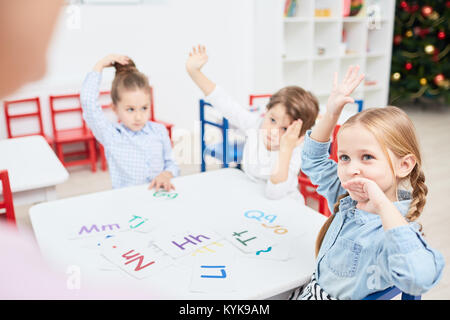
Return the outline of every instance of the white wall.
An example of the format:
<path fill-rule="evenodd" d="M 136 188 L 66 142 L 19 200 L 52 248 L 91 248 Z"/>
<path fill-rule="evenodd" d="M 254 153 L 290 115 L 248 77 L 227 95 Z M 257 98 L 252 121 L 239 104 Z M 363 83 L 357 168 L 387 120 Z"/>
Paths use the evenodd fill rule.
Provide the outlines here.
<path fill-rule="evenodd" d="M 214 81 L 222 85 L 242 103 L 246 103 L 248 95 L 252 89 L 253 59 L 253 0 L 145 0 L 143 5 L 80 5 L 79 26 L 70 7 L 64 7 L 48 53 L 48 67 L 46 76 L 40 81 L 27 85 L 4 100 L 40 96 L 42 105 L 45 131 L 50 135 L 52 130 L 49 112 L 48 95 L 79 92 L 84 77 L 97 61 L 108 53 L 122 53 L 132 57 L 140 70 L 148 75 L 155 93 L 155 113 L 157 118 L 175 124 L 175 129 L 197 130 L 199 117 L 198 100 L 202 95 L 194 85 L 185 71 L 185 61 L 191 46 L 200 43 L 207 46 L 209 61 L 203 71 Z M 103 89 L 109 89 L 114 74 L 112 69 L 108 69 L 104 72 Z M 6 137 L 6 127 L 2 108 L 0 119 L 0 139 Z"/>

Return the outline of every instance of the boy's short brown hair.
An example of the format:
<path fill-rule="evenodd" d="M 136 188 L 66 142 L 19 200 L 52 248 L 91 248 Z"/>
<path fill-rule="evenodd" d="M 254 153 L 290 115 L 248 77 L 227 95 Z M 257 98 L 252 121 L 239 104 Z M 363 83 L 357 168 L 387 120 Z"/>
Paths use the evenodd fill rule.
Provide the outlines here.
<path fill-rule="evenodd" d="M 278 104 L 285 106 L 287 114 L 291 117 L 293 121 L 300 119 L 304 122 L 300 133 L 301 136 L 314 125 L 319 112 L 319 104 L 317 99 L 311 92 L 307 91 L 300 87 L 296 86 L 288 86 L 281 89 L 271 96 L 269 103 L 267 105 L 267 110 L 269 110 Z"/>

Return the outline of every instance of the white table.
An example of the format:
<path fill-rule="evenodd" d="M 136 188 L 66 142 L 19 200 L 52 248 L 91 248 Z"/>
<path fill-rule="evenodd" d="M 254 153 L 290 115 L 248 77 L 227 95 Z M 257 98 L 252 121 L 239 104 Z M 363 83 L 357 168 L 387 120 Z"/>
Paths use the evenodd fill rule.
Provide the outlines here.
<path fill-rule="evenodd" d="M 63 182 L 68 179 L 69 175 L 67 171 L 61 163 L 54 152 L 42 136 L 31 136 L 27 137 L 0 140 L 0 169 L 7 169 L 9 177 L 11 189 L 13 193 L 13 197 L 14 205 L 20 205 L 52 200 L 56 200 L 56 193 L 55 189 L 56 185 Z"/>
<path fill-rule="evenodd" d="M 173 179 L 177 195 L 174 199 L 154 196 L 154 191 L 147 190 L 147 185 L 138 186 L 96 193 L 39 204 L 32 206 L 29 213 L 37 241 L 45 258 L 61 272 L 72 266 L 78 266 L 84 278 L 91 285 L 102 286 L 113 283 L 121 283 L 129 288 L 138 287 L 147 289 L 162 299 L 266 299 L 287 291 L 307 281 L 314 270 L 314 245 L 317 233 L 325 221 L 325 217 L 304 205 L 299 199 L 287 198 L 280 200 L 269 200 L 264 197 L 264 186 L 253 182 L 240 170 L 228 168 Z M 198 230 L 219 229 L 231 226 L 238 221 L 251 220 L 252 226 L 262 228 L 256 220 L 244 216 L 250 210 L 261 210 L 266 216 L 277 215 L 275 222 L 281 222 L 288 230 L 289 237 L 286 241 L 292 248 L 288 260 L 278 260 L 256 259 L 243 252 L 224 239 L 220 240 L 235 257 L 232 268 L 235 291 L 229 292 L 194 292 L 190 291 L 193 258 L 191 254 L 178 258 L 172 258 L 174 263 L 150 277 L 140 280 L 134 278 L 120 269 L 109 271 L 100 270 L 98 265 L 108 261 L 94 250 L 85 247 L 85 240 L 75 239 L 81 226 L 98 226 L 116 222 L 128 219 L 132 214 L 157 220 L 157 229 L 148 233 L 140 233 L 150 239 L 154 233 L 168 232 L 192 225 Z M 106 231 L 116 235 L 120 233 L 117 228 L 112 231 L 106 227 Z M 197 253 L 195 257 L 204 257 L 208 252 L 204 250 L 202 254 Z M 88 235 L 94 242 L 101 236 Z M 97 234 L 96 230 L 91 229 L 92 234 Z M 221 254 L 220 250 L 213 254 Z M 269 221 L 263 221 L 269 225 Z"/>

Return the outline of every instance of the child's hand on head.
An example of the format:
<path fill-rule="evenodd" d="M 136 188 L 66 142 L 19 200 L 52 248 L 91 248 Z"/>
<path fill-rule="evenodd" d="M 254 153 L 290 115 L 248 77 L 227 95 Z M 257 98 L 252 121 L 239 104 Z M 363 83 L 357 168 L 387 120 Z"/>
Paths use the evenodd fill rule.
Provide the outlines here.
<path fill-rule="evenodd" d="M 299 145 L 303 141 L 304 137 L 304 136 L 300 137 L 300 133 L 302 128 L 303 123 L 301 119 L 298 119 L 291 123 L 291 124 L 287 129 L 285 133 L 281 136 L 280 141 L 280 150 L 292 150 Z"/>
<path fill-rule="evenodd" d="M 112 67 L 115 63 L 119 63 L 123 65 L 124 65 L 128 64 L 129 60 L 128 56 L 116 54 L 109 54 L 97 62 L 94 68 L 94 70 L 101 72 L 103 68 Z"/>
<path fill-rule="evenodd" d="M 158 190 L 163 189 L 166 191 L 176 190 L 174 186 L 171 182 L 171 178 L 174 176 L 168 172 L 163 172 L 158 175 L 158 176 L 154 178 L 148 188 L 149 189 L 155 188 L 156 191 L 160 191 Z"/>
<path fill-rule="evenodd" d="M 364 77 L 364 74 L 358 74 L 360 67 L 358 66 L 350 66 L 347 71 L 345 76 L 341 83 L 338 83 L 337 73 L 334 73 L 333 87 L 327 103 L 327 112 L 328 112 L 334 115 L 340 115 L 345 104 L 354 102 L 354 99 L 350 95 L 359 84 L 360 84 Z"/>
<path fill-rule="evenodd" d="M 197 48 L 195 47 L 192 48 L 192 52 L 189 53 L 189 56 L 186 62 L 186 68 L 188 72 L 199 70 L 207 63 L 208 59 L 205 46 L 198 45 Z"/>
<path fill-rule="evenodd" d="M 383 205 L 387 200 L 389 203 L 389 200 L 385 194 L 381 189 L 374 181 L 365 178 L 357 177 L 342 183 L 342 187 L 346 189 L 349 193 L 352 199 L 358 202 L 357 208 L 368 212 L 375 213 L 380 212 Z"/>

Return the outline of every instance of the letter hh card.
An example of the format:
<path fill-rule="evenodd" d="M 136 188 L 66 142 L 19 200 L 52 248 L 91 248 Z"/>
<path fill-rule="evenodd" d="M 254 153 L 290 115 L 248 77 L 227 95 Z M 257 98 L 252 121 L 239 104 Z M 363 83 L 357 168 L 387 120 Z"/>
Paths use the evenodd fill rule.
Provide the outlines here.
<path fill-rule="evenodd" d="M 222 239 L 216 232 L 206 230 L 199 230 L 180 232 L 173 234 L 168 233 L 168 234 L 159 233 L 159 234 L 154 240 L 154 244 L 162 250 L 171 256 L 175 258 L 181 257 L 194 251 L 210 243 Z"/>

